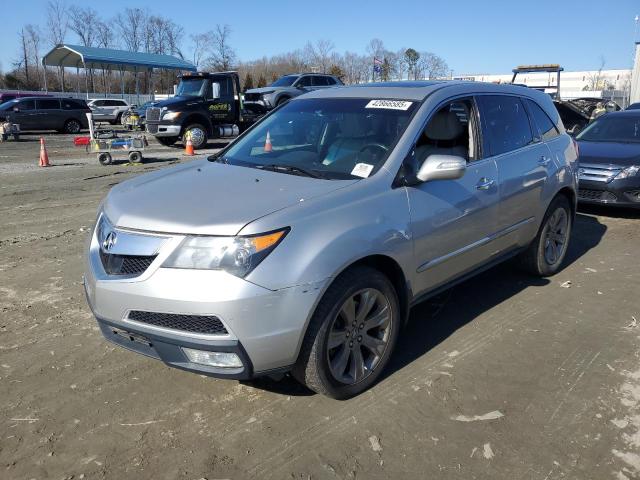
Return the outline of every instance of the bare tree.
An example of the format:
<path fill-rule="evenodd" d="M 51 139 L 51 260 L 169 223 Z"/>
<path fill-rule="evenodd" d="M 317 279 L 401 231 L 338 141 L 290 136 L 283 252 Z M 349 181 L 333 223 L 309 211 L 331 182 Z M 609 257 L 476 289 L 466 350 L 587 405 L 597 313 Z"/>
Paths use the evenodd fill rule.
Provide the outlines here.
<path fill-rule="evenodd" d="M 50 46 L 53 47 L 64 43 L 65 41 L 68 29 L 68 13 L 65 2 L 58 0 L 50 0 L 47 5 L 47 18 L 46 22 L 47 28 L 47 39 Z M 64 90 L 65 72 L 64 67 L 59 67 L 59 81 L 63 91 Z"/>
<path fill-rule="evenodd" d="M 597 71 L 591 72 L 586 76 L 587 84 L 585 88 L 587 90 L 593 91 L 600 90 L 604 89 L 604 78 L 602 72 L 606 63 L 604 56 L 600 56 L 600 63 L 599 67 Z"/>
<path fill-rule="evenodd" d="M 69 27 L 79 38 L 83 46 L 94 46 L 96 42 L 96 24 L 99 20 L 97 12 L 89 7 L 84 8 L 77 6 L 73 6 L 69 11 Z"/>
<path fill-rule="evenodd" d="M 331 53 L 335 47 L 331 40 L 321 39 L 314 44 L 308 42 L 304 50 L 304 54 L 308 63 L 313 69 L 324 73 L 327 72 L 332 63 Z"/>
<path fill-rule="evenodd" d="M 127 8 L 123 13 L 119 13 L 115 18 L 115 23 L 117 27 L 119 36 L 123 43 L 123 47 L 127 50 L 135 52 L 141 51 L 144 41 L 145 30 L 148 19 L 148 14 L 143 10 L 139 8 Z"/>
<path fill-rule="evenodd" d="M 207 62 L 216 69 L 221 70 L 229 70 L 236 61 L 236 54 L 234 50 L 230 45 L 229 38 L 231 34 L 231 28 L 227 24 L 223 25 L 216 25 L 216 29 L 207 33 L 210 38 L 211 55 Z"/>
<path fill-rule="evenodd" d="M 199 67 L 205 59 L 207 54 L 211 47 L 210 40 L 210 36 L 204 32 L 199 34 L 192 35 L 190 36 L 192 47 L 191 46 L 192 53 L 192 61 L 195 66 Z"/>
<path fill-rule="evenodd" d="M 422 52 L 420 55 L 420 59 L 417 66 L 417 73 L 416 78 L 434 79 L 446 76 L 448 72 L 448 66 L 445 60 L 431 52 Z"/>
<path fill-rule="evenodd" d="M 64 43 L 67 34 L 68 26 L 68 21 L 69 15 L 65 3 L 60 0 L 50 0 L 47 5 L 47 18 L 46 22 L 47 26 L 47 39 L 50 45 L 55 46 Z"/>

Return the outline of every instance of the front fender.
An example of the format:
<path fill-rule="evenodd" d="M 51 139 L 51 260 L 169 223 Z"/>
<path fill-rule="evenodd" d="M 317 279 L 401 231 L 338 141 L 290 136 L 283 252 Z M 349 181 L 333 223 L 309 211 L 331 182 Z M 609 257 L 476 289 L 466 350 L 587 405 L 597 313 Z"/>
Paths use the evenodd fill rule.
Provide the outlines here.
<path fill-rule="evenodd" d="M 322 281 L 337 275 L 350 265 L 365 257 L 372 255 L 385 255 L 395 260 L 402 268 L 408 281 L 412 280 L 413 247 L 411 239 L 409 209 L 405 190 L 388 188 L 380 192 L 359 192 L 347 188 L 336 192 L 329 197 L 320 197 L 274 213 L 251 223 L 242 230 L 239 234 L 253 234 L 287 226 L 292 229 L 282 242 L 256 269 L 247 276 L 247 280 L 273 290 Z"/>

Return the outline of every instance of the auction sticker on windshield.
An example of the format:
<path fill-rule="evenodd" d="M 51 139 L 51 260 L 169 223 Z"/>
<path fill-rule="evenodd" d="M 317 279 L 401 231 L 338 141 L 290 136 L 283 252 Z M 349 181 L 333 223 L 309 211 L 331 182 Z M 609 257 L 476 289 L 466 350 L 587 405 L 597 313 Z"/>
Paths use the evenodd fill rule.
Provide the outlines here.
<path fill-rule="evenodd" d="M 411 106 L 413 102 L 407 101 L 387 100 L 371 100 L 364 108 L 376 108 L 397 110 L 401 110 L 405 111 Z"/>
<path fill-rule="evenodd" d="M 363 163 L 357 163 L 351 173 L 352 175 L 357 176 L 363 178 L 367 178 L 370 174 L 373 169 L 374 166 L 369 164 Z"/>

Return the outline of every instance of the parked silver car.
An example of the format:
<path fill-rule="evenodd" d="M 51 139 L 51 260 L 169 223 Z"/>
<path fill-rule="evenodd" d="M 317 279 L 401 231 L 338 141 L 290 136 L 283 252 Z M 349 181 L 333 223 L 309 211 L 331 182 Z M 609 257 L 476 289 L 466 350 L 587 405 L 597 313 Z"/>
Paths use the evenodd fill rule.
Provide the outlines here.
<path fill-rule="evenodd" d="M 343 85 L 342 81 L 338 78 L 332 75 L 324 74 L 304 73 L 286 75 L 280 78 L 267 87 L 257 88 L 247 90 L 244 95 L 244 100 L 246 104 L 258 104 L 268 110 L 280 105 L 293 98 L 313 90 L 330 88 Z"/>
<path fill-rule="evenodd" d="M 297 98 L 262 119 L 215 156 L 133 178 L 114 187 L 103 202 L 88 245 L 85 287 L 88 301 L 107 340 L 182 369 L 214 376 L 243 379 L 288 371 L 312 389 L 335 398 L 348 398 L 370 387 L 387 364 L 412 305 L 514 255 L 528 271 L 541 276 L 553 275 L 562 266 L 572 228 L 576 203 L 576 150 L 548 96 L 528 88 L 466 82 L 410 82 L 374 84 L 316 91 Z"/>
<path fill-rule="evenodd" d="M 115 125 L 120 123 L 122 115 L 131 108 L 129 104 L 125 100 L 116 98 L 104 98 L 100 99 L 93 99 L 87 102 L 87 104 L 92 111 L 94 121 L 108 122 Z"/>

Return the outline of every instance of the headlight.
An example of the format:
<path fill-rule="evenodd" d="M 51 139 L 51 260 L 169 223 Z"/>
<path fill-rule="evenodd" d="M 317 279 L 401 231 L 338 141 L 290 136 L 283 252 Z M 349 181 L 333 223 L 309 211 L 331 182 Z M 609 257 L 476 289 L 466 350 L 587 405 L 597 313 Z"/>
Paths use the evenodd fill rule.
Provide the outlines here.
<path fill-rule="evenodd" d="M 172 254 L 165 261 L 162 267 L 175 268 L 200 269 L 220 269 L 239 277 L 244 277 L 254 269 L 283 239 L 290 229 L 285 229 L 255 236 L 221 237 L 187 236 Z"/>
<path fill-rule="evenodd" d="M 623 179 L 633 176 L 637 175 L 640 170 L 640 166 L 629 166 L 620 171 L 615 177 L 616 180 Z"/>
<path fill-rule="evenodd" d="M 181 115 L 182 112 L 167 112 L 162 116 L 162 120 L 173 120 L 177 118 Z"/>

